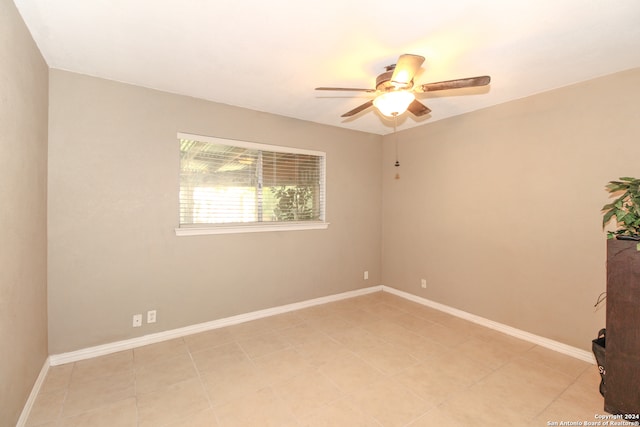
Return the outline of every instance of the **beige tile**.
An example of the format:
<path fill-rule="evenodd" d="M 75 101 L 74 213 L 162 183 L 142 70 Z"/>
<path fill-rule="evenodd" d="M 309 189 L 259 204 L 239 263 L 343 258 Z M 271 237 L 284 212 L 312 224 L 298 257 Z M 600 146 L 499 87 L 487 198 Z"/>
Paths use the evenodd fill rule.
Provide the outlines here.
<path fill-rule="evenodd" d="M 418 418 L 430 409 L 433 405 L 419 397 L 402 384 L 390 378 L 385 378 L 372 384 L 368 387 L 355 394 L 352 399 L 364 412 L 371 415 L 384 426 L 403 426 L 412 421 Z"/>
<path fill-rule="evenodd" d="M 177 356 L 188 354 L 188 347 L 182 338 L 178 338 L 137 348 L 133 350 L 134 354 L 134 362 L 136 366 L 162 361 L 173 358 Z"/>
<path fill-rule="evenodd" d="M 320 367 L 320 371 L 326 376 L 345 393 L 355 393 L 367 387 L 372 383 L 383 377 L 382 373 L 355 355 L 344 350 L 339 357 L 329 361 Z"/>
<path fill-rule="evenodd" d="M 356 427 L 382 427 L 382 424 L 369 415 L 364 413 L 352 402 L 345 398 L 331 403 L 319 409 L 313 413 L 305 417 L 301 420 L 300 425 L 306 427 L 337 427 L 341 426 Z"/>
<path fill-rule="evenodd" d="M 388 321 L 404 313 L 405 312 L 385 302 L 382 302 L 372 305 L 363 306 L 362 309 L 368 311 L 372 313 L 379 319 Z"/>
<path fill-rule="evenodd" d="M 547 425 L 546 422 L 551 421 L 585 421 L 583 420 L 595 421 L 594 414 L 604 414 L 604 398 L 599 394 L 598 389 L 588 389 L 585 387 L 576 386 L 569 388 L 546 408 L 542 413 L 534 419 L 542 425 Z"/>
<path fill-rule="evenodd" d="M 469 339 L 454 348 L 455 351 L 462 353 L 469 358 L 476 360 L 493 370 L 502 366 L 514 358 L 518 357 L 518 353 L 515 353 L 506 349 L 502 346 L 492 341 L 487 341 L 474 338 Z"/>
<path fill-rule="evenodd" d="M 373 313 L 369 311 L 363 310 L 360 308 L 356 308 L 344 312 L 340 312 L 340 316 L 350 323 L 354 326 L 362 326 L 366 325 L 371 322 L 379 320 L 379 317 Z"/>
<path fill-rule="evenodd" d="M 594 414 L 604 414 L 604 399 L 599 392 L 600 376 L 595 366 L 591 365 L 586 371 L 582 373 L 578 379 L 571 385 L 534 420 L 538 424 L 549 421 L 574 420 L 594 420 Z"/>
<path fill-rule="evenodd" d="M 349 298 L 338 301 L 332 302 L 326 305 L 330 307 L 336 313 L 340 315 L 344 315 L 356 310 L 358 310 L 364 305 L 368 305 L 368 303 L 363 301 L 358 297 L 353 298 Z"/>
<path fill-rule="evenodd" d="M 306 323 L 301 323 L 288 328 L 284 328 L 277 331 L 278 335 L 288 343 L 291 345 L 296 346 L 315 341 L 327 339 L 327 335 Z"/>
<path fill-rule="evenodd" d="M 63 417 L 68 417 L 99 408 L 106 405 L 135 396 L 135 382 L 133 371 L 122 373 L 104 376 L 87 381 L 78 383 L 71 382 L 63 408 Z"/>
<path fill-rule="evenodd" d="M 496 414 L 499 413 L 501 419 L 505 424 L 514 423 L 521 423 L 530 421 L 549 405 L 572 383 L 573 379 L 543 365 L 524 359 L 518 359 L 511 362 L 484 378 L 464 392 L 458 394 L 449 401 L 445 402 L 442 407 L 445 412 L 458 422 L 465 423 L 475 422 L 479 424 L 495 422 Z"/>
<path fill-rule="evenodd" d="M 202 411 L 166 425 L 165 427 L 216 427 L 219 425 L 215 414 L 213 409 L 206 409 L 208 410 Z"/>
<path fill-rule="evenodd" d="M 299 324 L 304 323 L 304 318 L 296 311 L 292 311 L 280 314 L 279 314 L 262 319 L 262 320 L 268 329 L 278 331 L 284 329 L 290 328 Z"/>
<path fill-rule="evenodd" d="M 395 298 L 395 295 L 391 294 L 391 293 L 379 291 L 380 292 L 374 292 L 363 295 L 357 297 L 360 301 L 366 302 L 367 305 L 374 304 L 387 301 L 387 300 Z"/>
<path fill-rule="evenodd" d="M 394 345 L 401 346 L 409 351 L 415 357 L 421 360 L 437 352 L 440 352 L 450 346 L 441 342 L 449 343 L 462 342 L 465 340 L 460 338 L 454 339 L 441 339 L 438 341 L 425 337 L 430 329 L 435 327 L 442 328 L 435 323 L 412 315 L 404 314 L 392 320 L 392 322 L 400 327 L 402 332 L 396 335 L 389 335 L 385 336 L 386 340 Z"/>
<path fill-rule="evenodd" d="M 489 376 L 485 377 L 482 381 L 489 383 L 494 378 L 503 378 L 514 383 L 518 383 L 526 389 L 531 388 L 537 388 L 540 392 L 545 391 L 552 395 L 557 396 L 576 380 L 572 377 L 540 363 L 523 358 L 519 358 L 510 362 Z"/>
<path fill-rule="evenodd" d="M 169 423 L 178 421 L 189 416 L 196 414 L 210 408 L 210 404 L 203 387 L 198 379 L 191 379 L 151 393 L 140 395 L 137 398 L 138 412 L 138 426 L 140 427 L 165 425 Z"/>
<path fill-rule="evenodd" d="M 378 320 L 369 322 L 361 328 L 378 337 L 385 339 L 392 338 L 399 335 L 402 336 L 411 336 L 415 337 L 417 335 L 406 328 L 395 322 L 384 320 Z"/>
<path fill-rule="evenodd" d="M 425 306 L 417 303 L 413 303 L 410 305 L 405 305 L 404 310 L 407 313 L 415 317 L 433 322 L 441 322 L 446 321 L 447 318 L 452 317 L 448 314 L 430 307 Z"/>
<path fill-rule="evenodd" d="M 241 339 L 255 336 L 273 331 L 272 330 L 269 325 L 269 321 L 265 319 L 259 319 L 230 326 L 226 328 L 232 336 L 236 339 Z"/>
<path fill-rule="evenodd" d="M 134 397 L 103 406 L 95 410 L 83 413 L 79 415 L 63 419 L 59 422 L 60 427 L 84 427 L 88 426 L 95 427 L 137 427 L 137 416 L 136 401 Z"/>
<path fill-rule="evenodd" d="M 131 373 L 133 370 L 133 349 L 112 354 L 81 361 L 75 363 L 71 378 L 71 384 L 89 381 L 101 377 L 124 373 Z"/>
<path fill-rule="evenodd" d="M 198 374 L 189 353 L 183 353 L 168 359 L 155 359 L 155 363 L 145 364 L 136 368 L 136 394 L 142 394 L 147 393 L 181 382 L 191 379 L 197 378 Z"/>
<path fill-rule="evenodd" d="M 397 323 L 385 321 L 378 321 L 370 324 L 367 330 L 391 345 L 404 350 L 420 359 L 422 359 L 436 350 L 444 347 L 444 345 L 432 340 L 426 338 L 404 327 Z"/>
<path fill-rule="evenodd" d="M 593 365 L 583 361 L 546 348 L 538 346 L 534 346 L 522 355 L 523 357 L 540 363 L 560 371 L 574 378 L 578 378 L 584 371 Z"/>
<path fill-rule="evenodd" d="M 351 351 L 357 351 L 374 347 L 385 343 L 381 338 L 369 332 L 362 328 L 357 327 L 344 330 L 337 331 L 330 334 L 330 337 Z"/>
<path fill-rule="evenodd" d="M 327 336 L 323 336 L 316 340 L 295 346 L 295 351 L 302 356 L 307 363 L 311 366 L 318 367 L 323 365 L 339 357 L 341 353 L 345 350 L 344 346 Z"/>
<path fill-rule="evenodd" d="M 455 363 L 452 359 L 452 364 L 448 366 L 443 366 L 428 362 L 410 367 L 395 376 L 396 380 L 403 384 L 413 392 L 424 400 L 434 405 L 442 403 L 451 396 L 469 387 L 483 377 L 487 375 L 491 372 L 488 368 L 478 367 L 477 370 L 465 368 L 459 370 L 455 369 Z"/>
<path fill-rule="evenodd" d="M 432 354 L 423 361 L 423 364 L 437 367 L 444 372 L 452 376 L 466 378 L 473 382 L 478 381 L 492 372 L 492 370 L 478 360 L 468 357 L 463 353 L 449 348 Z"/>
<path fill-rule="evenodd" d="M 215 347 L 208 347 L 199 351 L 191 353 L 193 359 L 198 370 L 201 372 L 209 370 L 223 366 L 227 363 L 235 363 L 236 361 L 248 359 L 247 355 L 237 343 L 234 342 Z"/>
<path fill-rule="evenodd" d="M 205 372 L 201 376 L 203 382 L 213 405 L 218 406 L 227 403 L 244 395 L 255 392 L 267 386 L 269 382 L 269 378 L 262 373 L 250 360 L 239 360 L 234 362 L 230 362 L 224 365 Z"/>
<path fill-rule="evenodd" d="M 44 382 L 40 390 L 41 393 L 47 393 L 58 390 L 67 388 L 71 379 L 71 375 L 74 365 L 73 363 L 50 367 Z"/>
<path fill-rule="evenodd" d="M 326 377 L 315 369 L 310 369 L 295 376 L 272 387 L 275 392 L 284 402 L 295 415 L 299 417 L 304 416 L 331 402 L 336 400 L 342 396 L 342 392 Z"/>
<path fill-rule="evenodd" d="M 290 347 L 290 345 L 283 337 L 274 332 L 264 334 L 238 340 L 237 342 L 240 346 L 250 358 L 254 358 L 266 355 L 267 354 Z"/>
<path fill-rule="evenodd" d="M 435 322 L 427 328 L 414 332 L 426 338 L 444 345 L 452 347 L 460 344 L 466 341 L 470 338 L 470 335 L 457 333 L 452 329 Z"/>
<path fill-rule="evenodd" d="M 438 317 L 436 322 L 445 326 L 454 331 L 458 334 L 471 335 L 475 335 L 482 330 L 487 329 L 479 325 L 470 321 L 451 315 Z"/>
<path fill-rule="evenodd" d="M 227 328 L 220 328 L 182 337 L 191 352 L 196 352 L 211 347 L 216 347 L 233 342 L 234 338 Z"/>
<path fill-rule="evenodd" d="M 412 346 L 407 346 L 403 344 L 402 345 L 412 356 L 420 361 L 425 360 L 437 354 L 440 354 L 449 350 L 449 348 L 443 344 L 423 337 L 418 337 L 420 338 L 416 339 Z"/>
<path fill-rule="evenodd" d="M 276 384 L 281 381 L 288 379 L 296 375 L 310 367 L 310 365 L 294 348 L 289 348 L 254 359 L 253 362 L 267 383 L 272 384 Z"/>
<path fill-rule="evenodd" d="M 226 427 L 245 427 L 258 426 L 262 427 L 295 425 L 295 420 L 293 414 L 271 389 L 265 388 L 252 393 L 248 394 L 241 398 L 215 408 L 221 426 Z"/>
<path fill-rule="evenodd" d="M 308 319 L 305 323 L 318 330 L 327 334 L 333 334 L 331 333 L 342 331 L 355 327 L 355 324 L 354 324 L 345 318 L 338 315 L 333 315 L 315 319 Z"/>
<path fill-rule="evenodd" d="M 465 427 L 471 425 L 547 425 L 548 421 L 586 420 L 603 411 L 603 400 L 597 391 L 600 379 L 597 369 L 592 365 L 384 292 L 379 292 L 313 307 L 80 362 L 51 368 L 27 422 L 27 427 L 96 426 L 222 427 L 227 426 L 362 426 L 373 427 L 400 425 L 410 427 L 430 426 Z"/>
<path fill-rule="evenodd" d="M 382 292 L 382 298 L 380 302 L 382 302 L 388 305 L 396 308 L 400 311 L 405 311 L 414 307 L 417 303 L 408 300 L 402 297 L 389 293 Z"/>
<path fill-rule="evenodd" d="M 333 316 L 337 314 L 336 310 L 329 304 L 324 304 L 302 309 L 297 311 L 298 315 L 305 321 L 311 321 L 325 318 Z"/>
<path fill-rule="evenodd" d="M 40 393 L 37 397 L 32 408 L 26 424 L 29 427 L 38 425 L 57 420 L 61 412 L 63 403 L 66 396 L 66 389 L 59 389 L 54 391 L 46 393 Z"/>
<path fill-rule="evenodd" d="M 601 381 L 601 377 L 597 365 L 589 365 L 582 373 L 577 379 L 575 384 L 587 387 L 589 389 L 598 389 Z"/>
<path fill-rule="evenodd" d="M 401 326 L 408 330 L 420 335 L 424 331 L 429 329 L 433 327 L 436 322 L 415 315 L 410 313 L 403 313 L 393 318 L 391 322 Z"/>
<path fill-rule="evenodd" d="M 470 338 L 470 336 L 466 334 L 461 334 L 457 333 L 452 329 L 439 323 L 422 318 L 409 314 L 403 314 L 391 320 L 414 333 L 430 340 L 446 346 L 453 346 L 458 345 Z"/>
<path fill-rule="evenodd" d="M 525 424 L 531 416 L 531 410 L 527 415 L 518 413 L 519 407 L 513 407 L 509 400 L 504 401 L 491 395 L 488 391 L 477 388 L 470 388 L 457 393 L 439 407 L 440 416 L 452 421 L 447 425 L 464 427 L 469 426 L 489 426 L 498 425 L 505 426 L 512 425 L 516 426 Z M 515 394 L 513 389 L 510 393 Z"/>
<path fill-rule="evenodd" d="M 523 354 L 533 348 L 535 344 L 491 329 L 483 328 L 475 334 L 475 337 L 482 340 L 486 340 L 500 346 L 506 350 L 511 352 Z"/>
<path fill-rule="evenodd" d="M 49 422 L 46 422 L 42 424 L 38 424 L 37 427 L 60 427 L 60 422 L 58 421 L 53 421 Z"/>
<path fill-rule="evenodd" d="M 366 362 L 386 375 L 391 375 L 396 374 L 418 363 L 418 359 L 414 357 L 406 350 L 401 347 L 388 344 L 383 342 L 377 345 L 366 348 L 360 349 L 356 351 L 357 355 Z"/>
<path fill-rule="evenodd" d="M 468 425 L 457 422 L 449 416 L 438 407 L 434 407 L 417 419 L 407 425 L 407 427 L 432 427 L 436 426 L 449 427 L 467 427 Z M 496 421 L 493 425 L 502 425 L 498 422 L 500 421 L 499 416 L 496 416 Z M 473 424 L 479 426 L 481 424 Z"/>

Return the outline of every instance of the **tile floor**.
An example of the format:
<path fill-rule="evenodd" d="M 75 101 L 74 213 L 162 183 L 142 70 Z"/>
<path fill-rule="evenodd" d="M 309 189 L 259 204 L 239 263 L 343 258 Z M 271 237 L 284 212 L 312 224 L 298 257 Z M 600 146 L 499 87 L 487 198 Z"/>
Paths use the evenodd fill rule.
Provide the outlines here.
<path fill-rule="evenodd" d="M 603 414 L 603 400 L 598 392 L 599 377 L 595 366 L 474 324 L 386 293 L 379 292 L 91 359 L 51 368 L 27 422 L 28 427 L 99 426 L 179 427 L 214 426 L 349 426 L 544 426 L 563 421 L 595 421 L 594 414 Z"/>

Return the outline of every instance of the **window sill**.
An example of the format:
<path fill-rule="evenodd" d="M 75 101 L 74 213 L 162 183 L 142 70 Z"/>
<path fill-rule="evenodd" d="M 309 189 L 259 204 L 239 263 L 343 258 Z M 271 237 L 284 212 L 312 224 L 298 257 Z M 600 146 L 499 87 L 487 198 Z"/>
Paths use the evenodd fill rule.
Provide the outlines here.
<path fill-rule="evenodd" d="M 327 229 L 330 224 L 327 222 L 294 222 L 296 223 L 262 224 L 238 225 L 239 224 L 227 225 L 218 225 L 206 227 L 183 227 L 175 228 L 176 236 L 193 236 L 197 235 L 228 234 L 258 232 L 287 231 Z"/>

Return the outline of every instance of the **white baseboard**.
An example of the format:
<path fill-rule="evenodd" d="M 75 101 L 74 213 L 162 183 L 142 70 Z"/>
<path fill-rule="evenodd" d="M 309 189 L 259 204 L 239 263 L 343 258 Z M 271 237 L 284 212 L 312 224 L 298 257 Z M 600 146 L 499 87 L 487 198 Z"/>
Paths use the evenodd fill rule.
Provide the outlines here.
<path fill-rule="evenodd" d="M 74 362 L 143 346 L 210 330 L 233 325 L 305 308 L 376 292 L 383 290 L 382 286 L 371 287 L 313 299 L 281 306 L 238 315 L 203 323 L 120 341 L 50 356 L 49 363 L 53 366 Z"/>
<path fill-rule="evenodd" d="M 50 360 L 47 356 L 39 374 L 28 398 L 24 406 L 20 416 L 16 424 L 16 427 L 24 427 L 27 421 L 36 399 L 44 382 L 50 366 Z"/>
<path fill-rule="evenodd" d="M 472 322 L 509 335 L 564 354 L 584 361 L 590 363 L 595 364 L 595 358 L 592 353 L 575 347 L 534 334 L 500 323 L 445 305 L 440 303 L 383 285 L 382 290 L 409 300 Z"/>
<path fill-rule="evenodd" d="M 214 329 L 220 328 L 314 306 L 380 291 L 387 292 L 403 298 L 438 310 L 509 335 L 584 361 L 595 365 L 595 359 L 592 353 L 572 346 L 540 336 L 463 311 L 443 304 L 384 285 L 379 285 L 371 287 L 313 299 L 277 307 L 252 312 L 144 336 L 87 348 L 75 351 L 49 356 L 46 360 L 20 416 L 16 427 L 24 427 L 32 407 L 43 383 L 50 366 L 55 366 L 118 352 Z"/>
<path fill-rule="evenodd" d="M 214 329 L 220 328 L 314 306 L 380 291 L 384 291 L 472 322 L 509 335 L 587 362 L 595 364 L 595 359 L 592 353 L 572 346 L 540 336 L 466 312 L 440 303 L 383 285 L 375 286 L 271 308 L 238 315 L 203 323 L 120 341 L 50 356 L 47 366 L 55 366 L 118 352 Z"/>

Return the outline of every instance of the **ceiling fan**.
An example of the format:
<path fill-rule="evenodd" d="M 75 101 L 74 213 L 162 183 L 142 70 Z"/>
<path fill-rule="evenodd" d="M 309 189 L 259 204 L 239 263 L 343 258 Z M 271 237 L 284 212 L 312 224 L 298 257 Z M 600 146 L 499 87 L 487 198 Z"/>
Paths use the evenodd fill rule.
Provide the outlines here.
<path fill-rule="evenodd" d="M 415 94 L 444 90 L 489 85 L 491 76 L 481 76 L 430 83 L 414 86 L 413 78 L 425 60 L 422 56 L 410 54 L 402 54 L 396 63 L 385 67 L 386 71 L 376 77 L 376 89 L 325 87 L 318 87 L 314 90 L 329 91 L 357 91 L 369 93 L 375 93 L 375 98 L 345 113 L 340 117 L 350 117 L 374 105 L 384 116 L 395 117 L 408 110 L 416 116 L 422 116 L 432 112 L 429 108 L 416 99 Z"/>

